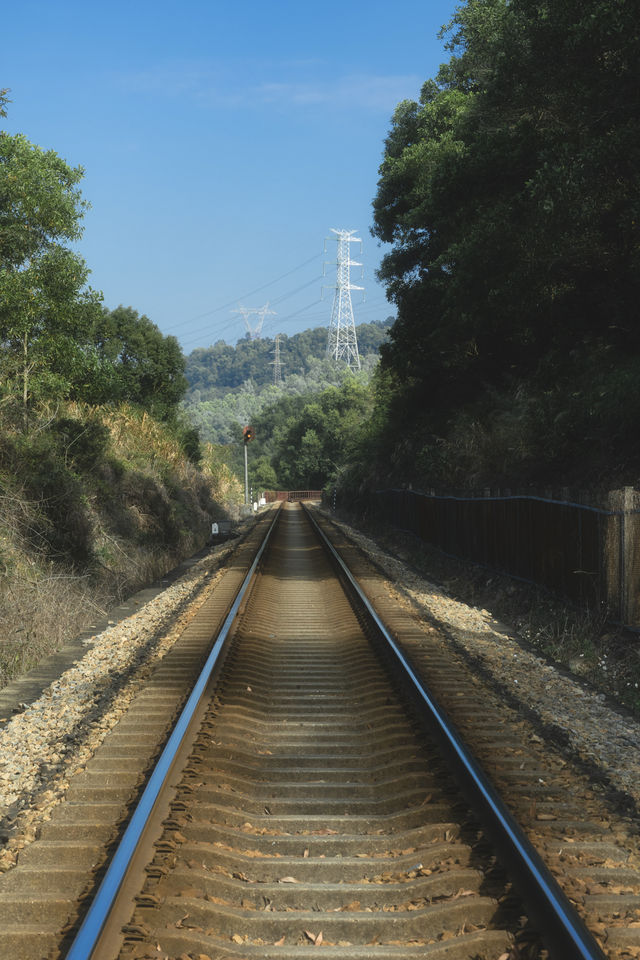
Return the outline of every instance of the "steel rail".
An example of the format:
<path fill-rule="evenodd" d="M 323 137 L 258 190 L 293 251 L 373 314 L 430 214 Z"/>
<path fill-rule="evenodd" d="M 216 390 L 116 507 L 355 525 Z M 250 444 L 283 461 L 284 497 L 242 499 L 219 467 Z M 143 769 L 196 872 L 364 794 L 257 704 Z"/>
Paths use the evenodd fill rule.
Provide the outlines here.
<path fill-rule="evenodd" d="M 520 894 L 535 922 L 539 924 L 541 938 L 553 955 L 566 960 L 605 960 L 604 954 L 537 852 L 505 805 L 479 764 L 464 743 L 460 734 L 425 682 L 419 677 L 410 660 L 394 640 L 346 564 L 308 509 L 303 507 L 325 547 L 374 623 L 378 633 L 394 656 L 395 665 L 400 669 L 403 680 L 407 681 L 421 713 L 443 747 L 450 766 L 478 816 L 491 836 L 512 876 Z"/>
<path fill-rule="evenodd" d="M 173 760 L 182 743 L 226 642 L 229 632 L 261 558 L 273 532 L 280 513 L 277 511 L 255 557 L 237 593 L 200 674 L 140 798 L 100 885 L 66 956 L 66 960 L 89 960 L 96 946 L 119 891 L 124 881 L 138 843 L 169 774 Z"/>

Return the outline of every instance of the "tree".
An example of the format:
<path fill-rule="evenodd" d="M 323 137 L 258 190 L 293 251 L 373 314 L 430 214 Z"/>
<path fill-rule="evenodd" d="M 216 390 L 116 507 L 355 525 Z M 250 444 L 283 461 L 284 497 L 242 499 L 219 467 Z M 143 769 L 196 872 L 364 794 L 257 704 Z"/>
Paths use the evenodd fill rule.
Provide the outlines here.
<path fill-rule="evenodd" d="M 25 409 L 31 400 L 68 395 L 73 392 L 74 383 L 85 384 L 92 357 L 86 338 L 91 315 L 99 311 L 98 295 L 84 288 L 87 271 L 81 258 L 56 244 L 35 258 L 24 269 L 0 272 L 0 337 L 3 348 L 3 370 L 6 384 L 12 392 L 19 392 Z"/>
<path fill-rule="evenodd" d="M 598 340 L 638 350 L 640 335 L 634 312 L 640 291 L 640 186 L 636 175 L 640 159 L 640 111 L 634 84 L 640 64 L 635 5 L 629 0 L 613 4 L 600 0 L 470 0 L 457 11 L 450 27 L 452 59 L 423 88 L 419 102 L 398 105 L 387 141 L 374 208 L 376 236 L 395 246 L 380 268 L 400 315 L 382 361 L 398 374 L 417 399 L 445 407 L 494 384 L 534 373 L 549 351 L 565 352 L 578 342 Z"/>
<path fill-rule="evenodd" d="M 276 473 L 268 458 L 264 455 L 257 458 L 250 458 L 249 463 L 249 479 L 255 495 L 263 491 L 277 489 L 278 482 Z"/>
<path fill-rule="evenodd" d="M 119 306 L 113 310 L 103 309 L 101 315 L 93 324 L 92 338 L 100 356 L 106 361 L 113 365 L 116 380 L 115 389 L 117 398 L 143 406 L 154 415 L 165 420 L 173 417 L 188 385 L 184 374 L 185 360 L 177 339 L 172 336 L 164 336 L 155 324 L 145 315 L 140 315 L 131 307 Z"/>
<path fill-rule="evenodd" d="M 302 398 L 294 405 L 289 400 L 267 410 L 256 426 L 256 433 L 260 436 L 263 421 L 270 421 L 273 434 L 271 461 L 281 486 L 286 489 L 321 489 L 329 482 L 333 481 L 346 464 L 361 440 L 372 405 L 370 389 L 352 377 L 339 388 L 332 387 L 312 397 Z"/>
<path fill-rule="evenodd" d="M 88 333 L 93 318 L 99 310 L 100 295 L 86 287 L 88 272 L 83 260 L 64 245 L 65 241 L 77 240 L 82 232 L 80 221 L 87 206 L 76 186 L 84 173 L 80 167 L 72 168 L 53 151 L 45 151 L 29 142 L 24 136 L 0 132 L 0 369 L 3 375 L 3 393 L 20 396 L 25 412 L 32 398 L 69 394 L 74 370 L 80 374 L 92 364 Z M 4 115 L 5 95 L 0 95 L 0 112 Z"/>

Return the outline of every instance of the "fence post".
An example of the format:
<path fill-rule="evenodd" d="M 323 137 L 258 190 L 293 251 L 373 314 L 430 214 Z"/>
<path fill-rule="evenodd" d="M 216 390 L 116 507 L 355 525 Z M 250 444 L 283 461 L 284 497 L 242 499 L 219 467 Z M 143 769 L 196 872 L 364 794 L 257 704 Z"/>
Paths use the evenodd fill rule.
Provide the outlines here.
<path fill-rule="evenodd" d="M 609 495 L 609 509 L 615 511 L 617 515 L 611 518 L 610 532 L 607 538 L 607 548 L 608 596 L 610 608 L 619 610 L 619 620 L 627 626 L 640 626 L 640 514 L 636 512 L 640 499 L 639 494 L 631 487 L 626 487 L 621 490 L 612 491 Z M 617 605 L 613 602 L 617 593 Z M 617 536 L 612 534 L 617 528 Z"/>

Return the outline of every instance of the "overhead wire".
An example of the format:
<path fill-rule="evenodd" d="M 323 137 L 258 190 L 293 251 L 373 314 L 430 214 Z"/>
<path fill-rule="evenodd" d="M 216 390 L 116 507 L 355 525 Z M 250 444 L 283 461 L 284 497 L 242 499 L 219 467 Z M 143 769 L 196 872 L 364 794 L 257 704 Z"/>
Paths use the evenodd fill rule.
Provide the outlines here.
<path fill-rule="evenodd" d="M 274 299 L 271 303 L 278 304 L 293 296 L 312 285 L 317 283 L 321 280 L 321 276 L 313 278 L 309 281 L 286 293 Z M 228 329 L 237 325 L 238 321 L 237 318 L 231 318 L 217 326 L 215 332 L 218 335 Z M 198 331 L 194 331 L 194 336 L 182 340 L 182 345 L 187 346 L 198 341 L 200 336 Z M 233 304 L 238 301 L 232 301 Z"/>
<path fill-rule="evenodd" d="M 254 289 L 239 296 L 234 298 L 226 303 L 211 309 L 193 317 L 188 320 L 178 322 L 170 326 L 168 330 L 174 330 L 228 308 L 242 300 L 255 294 L 261 292 L 274 284 L 284 279 L 316 260 L 324 254 L 318 253 L 311 257 L 281 275 Z"/>
<path fill-rule="evenodd" d="M 327 304 L 327 299 L 319 298 L 285 316 L 278 315 L 272 319 L 267 320 L 263 329 L 274 331 L 281 329 L 284 325 L 295 322 L 300 314 L 304 313 L 312 307 L 322 303 Z M 370 312 L 375 312 L 376 305 L 382 304 L 387 299 L 384 297 L 378 297 L 371 301 L 367 301 L 366 308 L 358 311 L 358 317 L 368 316 Z M 231 318 L 217 326 L 215 332 L 218 340 L 220 335 L 237 324 L 236 318 Z M 277 299 L 274 303 L 283 301 L 306 287 L 311 286 L 316 280 L 312 280 Z M 306 318 L 311 324 L 315 321 L 322 323 L 328 322 L 328 313 L 319 313 Z M 197 343 L 201 338 L 197 335 L 182 341 L 183 348 Z"/>
<path fill-rule="evenodd" d="M 233 306 L 242 300 L 254 295 L 283 280 L 317 260 L 324 254 L 318 253 L 275 278 L 238 297 L 187 320 L 172 325 L 168 330 L 173 331 L 220 312 Z M 220 340 L 225 332 L 233 328 L 237 328 L 238 320 L 235 316 L 217 324 L 214 331 L 209 326 L 197 328 L 191 331 L 187 339 L 180 338 L 183 348 L 201 343 L 203 334 L 209 333 Z M 304 313 L 314 305 L 325 302 L 325 297 L 320 298 L 285 316 L 267 320 L 266 329 L 275 328 L 280 325 L 294 322 L 300 313 Z M 305 289 L 322 280 L 322 275 L 318 275 L 305 283 L 274 298 L 269 304 L 274 305 L 282 303 Z M 368 315 L 371 307 L 375 307 L 376 303 L 382 302 L 384 298 L 376 298 L 373 302 L 369 301 L 364 310 L 360 308 L 358 312 L 359 316 Z M 326 314 L 317 314 L 308 321 L 326 322 Z"/>

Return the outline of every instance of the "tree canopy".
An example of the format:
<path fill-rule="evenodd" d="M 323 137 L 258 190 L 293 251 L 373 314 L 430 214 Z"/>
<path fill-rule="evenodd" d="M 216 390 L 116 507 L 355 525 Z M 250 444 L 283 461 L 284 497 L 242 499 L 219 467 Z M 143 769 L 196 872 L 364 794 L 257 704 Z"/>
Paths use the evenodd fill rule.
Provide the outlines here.
<path fill-rule="evenodd" d="M 444 32 L 451 57 L 422 88 L 419 99 L 398 104 L 387 136 L 374 208 L 374 235 L 392 246 L 379 271 L 399 315 L 381 351 L 377 415 L 388 446 L 380 470 L 396 459 L 402 470 L 419 470 L 425 482 L 451 483 L 455 459 L 459 485 L 480 474 L 485 482 L 513 480 L 538 468 L 560 474 L 568 460 L 598 455 L 603 471 L 606 460 L 640 461 L 640 448 L 628 426 L 640 413 L 635 384 L 640 373 L 640 327 L 636 316 L 640 290 L 640 103 L 637 93 L 640 51 L 637 5 L 630 0 L 466 0 Z M 474 471 L 471 451 L 482 446 L 483 469 Z M 406 423 L 405 436 L 398 438 L 397 422 Z"/>
<path fill-rule="evenodd" d="M 155 324 L 145 315 L 140 315 L 131 307 L 125 307 L 121 305 L 113 310 L 103 309 L 92 329 L 92 339 L 100 357 L 111 365 L 114 371 L 113 399 L 125 400 L 143 406 L 160 419 L 166 419 L 172 415 L 185 394 L 188 385 L 184 373 L 186 362 L 176 337 L 164 336 Z"/>
<path fill-rule="evenodd" d="M 12 135 L 0 130 L 0 366 L 5 395 L 19 395 L 25 409 L 32 397 L 68 394 L 74 377 L 85 380 L 91 367 L 95 369 L 88 334 L 93 320 L 99 312 L 100 295 L 87 287 L 88 270 L 83 260 L 64 244 L 78 239 L 82 231 L 80 222 L 87 206 L 77 186 L 83 174 L 80 167 L 71 167 L 52 150 L 45 151 L 30 143 L 22 134 Z"/>
<path fill-rule="evenodd" d="M 187 388 L 184 357 L 175 337 L 164 337 L 150 319 L 127 306 L 110 311 L 100 307 L 101 295 L 87 286 L 89 271 L 83 259 L 67 245 L 82 236 L 81 222 L 88 205 L 77 186 L 84 175 L 81 167 L 72 167 L 52 150 L 44 150 L 28 141 L 22 134 L 10 135 L 0 131 L 0 353 L 1 393 L 6 401 L 18 397 L 25 412 L 34 400 L 68 397 L 95 404 L 113 401 L 127 401 L 142 406 L 161 419 L 173 417 Z M 7 91 L 0 91 L 0 116 L 6 115 Z"/>
<path fill-rule="evenodd" d="M 400 315 L 383 356 L 390 367 L 404 371 L 417 388 L 436 396 L 453 388 L 472 394 L 480 385 L 531 372 L 549 351 L 570 349 L 577 341 L 598 339 L 637 349 L 640 343 L 635 311 L 640 289 L 640 181 L 640 104 L 635 87 L 640 61 L 637 10 L 631 0 L 470 0 L 457 10 L 449 29 L 451 60 L 422 89 L 419 102 L 401 102 L 393 117 L 374 203 L 375 235 L 394 246 L 380 268 Z"/>
<path fill-rule="evenodd" d="M 352 375 L 346 378 L 340 387 L 330 387 L 315 395 L 283 397 L 263 410 L 255 420 L 256 445 L 252 450 L 256 484 L 260 480 L 277 480 L 277 486 L 282 489 L 322 489 L 329 483 L 334 483 L 344 467 L 352 458 L 361 441 L 372 406 L 372 395 L 368 385 Z"/>

